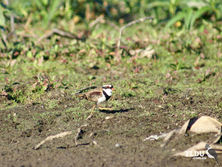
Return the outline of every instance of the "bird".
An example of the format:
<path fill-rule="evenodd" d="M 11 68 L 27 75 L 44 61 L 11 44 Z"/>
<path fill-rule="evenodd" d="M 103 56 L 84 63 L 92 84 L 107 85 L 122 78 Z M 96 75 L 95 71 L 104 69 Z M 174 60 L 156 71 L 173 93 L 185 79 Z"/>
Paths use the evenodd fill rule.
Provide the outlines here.
<path fill-rule="evenodd" d="M 208 144 L 205 145 L 206 151 L 206 155 L 207 153 L 208 158 L 214 158 L 216 160 L 217 164 L 219 164 L 216 151 Z"/>
<path fill-rule="evenodd" d="M 111 98 L 112 94 L 112 92 L 114 89 L 113 85 L 103 85 L 102 87 L 98 88 L 92 87 L 93 88 L 92 90 L 85 93 L 81 93 L 84 91 L 88 89 L 88 88 L 83 89 L 77 92 L 76 95 L 79 97 L 86 99 L 90 101 L 95 102 L 95 104 L 92 109 L 93 110 L 94 110 L 96 106 L 97 107 L 102 103 L 109 100 Z M 98 108 L 101 110 L 111 110 L 113 109 L 107 108 Z M 90 87 L 88 87 L 90 88 L 92 88 Z"/>

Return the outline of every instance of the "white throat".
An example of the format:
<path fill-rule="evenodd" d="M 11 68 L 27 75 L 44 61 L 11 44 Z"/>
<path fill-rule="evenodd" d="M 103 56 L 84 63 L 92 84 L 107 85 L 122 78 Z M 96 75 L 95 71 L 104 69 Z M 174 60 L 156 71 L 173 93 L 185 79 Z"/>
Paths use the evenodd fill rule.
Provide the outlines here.
<path fill-rule="evenodd" d="M 102 90 L 106 92 L 105 93 L 109 96 L 113 95 L 112 94 L 112 89 L 104 89 Z"/>

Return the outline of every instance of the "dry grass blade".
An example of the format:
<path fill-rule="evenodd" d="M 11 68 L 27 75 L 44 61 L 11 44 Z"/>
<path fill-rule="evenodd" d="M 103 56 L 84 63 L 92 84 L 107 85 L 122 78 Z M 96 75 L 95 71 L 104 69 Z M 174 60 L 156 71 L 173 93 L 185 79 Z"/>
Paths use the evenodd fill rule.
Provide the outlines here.
<path fill-rule="evenodd" d="M 132 21 L 125 25 L 121 27 L 119 33 L 119 37 L 117 45 L 117 49 L 119 50 L 121 42 L 121 38 L 123 30 L 128 27 L 135 24 L 140 22 L 144 22 L 146 20 L 151 20 L 154 18 L 150 17 L 145 17 L 143 18 L 142 18 Z"/>

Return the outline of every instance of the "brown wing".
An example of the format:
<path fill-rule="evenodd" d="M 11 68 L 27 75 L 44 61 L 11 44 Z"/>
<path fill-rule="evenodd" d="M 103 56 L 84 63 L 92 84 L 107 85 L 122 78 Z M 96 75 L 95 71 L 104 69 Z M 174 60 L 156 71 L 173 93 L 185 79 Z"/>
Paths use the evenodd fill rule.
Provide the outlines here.
<path fill-rule="evenodd" d="M 87 99 L 92 101 L 97 102 L 98 98 L 100 98 L 102 95 L 102 91 L 100 90 L 94 90 L 86 93 Z"/>
<path fill-rule="evenodd" d="M 76 96 L 82 99 L 87 99 L 87 98 L 86 94 L 76 94 Z"/>

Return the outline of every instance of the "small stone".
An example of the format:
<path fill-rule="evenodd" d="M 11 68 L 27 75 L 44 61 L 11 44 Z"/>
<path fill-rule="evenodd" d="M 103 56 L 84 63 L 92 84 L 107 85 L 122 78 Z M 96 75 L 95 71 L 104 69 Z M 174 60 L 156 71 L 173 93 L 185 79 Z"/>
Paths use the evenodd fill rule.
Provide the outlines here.
<path fill-rule="evenodd" d="M 108 116 L 104 118 L 107 120 L 108 120 L 114 117 L 112 116 Z"/>

